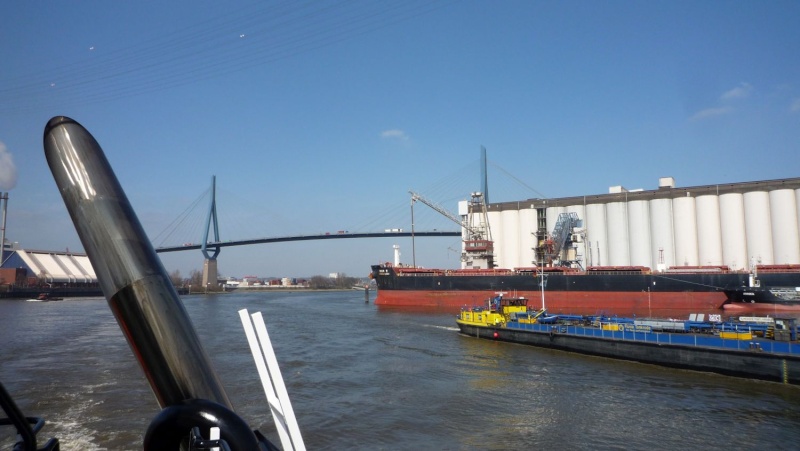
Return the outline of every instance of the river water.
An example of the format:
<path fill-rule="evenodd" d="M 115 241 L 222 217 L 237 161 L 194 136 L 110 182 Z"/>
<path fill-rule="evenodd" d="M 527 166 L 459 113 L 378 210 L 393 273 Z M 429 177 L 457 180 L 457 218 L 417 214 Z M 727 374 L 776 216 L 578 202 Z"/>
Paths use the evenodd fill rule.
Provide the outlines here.
<path fill-rule="evenodd" d="M 800 387 L 789 386 L 610 360 L 464 337 L 458 334 L 453 314 L 380 309 L 364 302 L 363 292 L 271 292 L 186 296 L 182 299 L 239 415 L 275 442 L 279 443 L 237 312 L 243 308 L 262 312 L 308 449 L 413 450 L 620 449 L 797 449 L 800 444 Z M 104 299 L 84 299 L 43 303 L 14 300 L 0 300 L 0 379 L 27 416 L 42 416 L 48 421 L 39 438 L 59 437 L 62 450 L 141 450 L 142 435 L 159 408 Z M 8 449 L 14 436 L 6 426 L 0 430 L 0 449 Z"/>

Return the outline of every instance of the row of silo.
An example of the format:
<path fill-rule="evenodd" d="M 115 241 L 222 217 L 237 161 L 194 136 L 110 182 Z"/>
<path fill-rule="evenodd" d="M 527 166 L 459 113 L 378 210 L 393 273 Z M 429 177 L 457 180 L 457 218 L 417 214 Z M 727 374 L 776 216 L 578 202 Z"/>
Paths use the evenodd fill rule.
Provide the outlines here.
<path fill-rule="evenodd" d="M 722 264 L 722 244 L 720 206 L 720 200 L 718 195 L 714 194 L 707 194 L 696 197 L 696 210 L 695 214 L 696 222 L 695 227 L 697 231 L 697 245 L 698 251 L 697 255 L 687 254 L 683 254 L 684 261 L 690 265 L 693 263 L 707 265 L 718 265 Z M 676 218 L 677 221 L 682 221 L 686 218 Z M 686 225 L 691 227 L 691 223 Z"/>
<path fill-rule="evenodd" d="M 582 203 L 568 203 L 581 198 L 550 200 L 545 210 L 547 230 L 552 232 L 561 213 L 575 212 L 584 223 L 585 243 L 578 243 L 578 253 L 585 266 L 647 266 L 654 269 L 672 266 L 725 265 L 735 269 L 746 269 L 751 263 L 768 264 L 800 264 L 800 188 L 776 186 L 765 189 L 729 189 L 722 192 L 706 187 L 694 189 L 674 189 L 670 192 L 658 191 L 596 196 Z M 520 203 L 520 208 L 489 212 L 489 221 L 493 231 L 499 267 L 529 266 L 535 257 L 537 214 L 533 202 Z"/>
<path fill-rule="evenodd" d="M 514 262 L 520 261 L 521 253 L 520 229 L 519 210 L 506 210 L 501 212 L 502 222 L 501 232 L 504 239 L 499 243 L 503 246 L 498 250 L 505 261 Z"/>
<path fill-rule="evenodd" d="M 698 236 L 700 229 L 697 219 L 697 202 L 695 198 L 690 196 L 684 196 L 672 199 L 672 205 L 674 244 L 673 253 L 675 261 L 680 265 L 686 266 L 690 265 L 695 266 L 699 264 L 698 260 L 699 250 L 699 240 Z M 711 231 L 714 227 L 709 227 L 705 230 Z M 716 224 L 720 223 L 717 219 Z"/>
<path fill-rule="evenodd" d="M 676 263 L 674 239 L 674 224 L 673 199 L 665 198 L 658 198 L 650 201 L 650 228 L 651 232 L 650 251 L 650 261 L 655 262 L 651 267 L 665 270 L 668 262 Z"/>
<path fill-rule="evenodd" d="M 614 266 L 629 265 L 631 260 L 629 246 L 629 231 L 628 210 L 626 202 L 612 202 L 605 205 L 607 222 L 606 229 L 608 234 L 605 240 L 591 229 L 587 229 L 587 234 L 595 239 L 600 249 L 608 248 L 608 259 L 604 266 Z"/>
<path fill-rule="evenodd" d="M 800 263 L 800 190 L 782 189 L 769 192 L 771 227 L 773 242 L 773 260 L 778 264 Z"/>
<path fill-rule="evenodd" d="M 520 252 L 519 259 L 506 267 L 529 267 L 533 265 L 535 260 L 536 235 L 537 219 L 537 211 L 533 208 L 521 208 L 519 211 L 519 220 L 520 226 L 519 230 L 520 244 Z"/>
<path fill-rule="evenodd" d="M 721 194 L 706 194 L 691 198 L 691 193 L 681 197 L 606 203 L 609 265 L 638 265 L 651 267 L 691 265 L 726 265 L 732 268 L 747 268 L 751 262 L 765 264 L 800 264 L 800 236 L 798 232 L 798 190 L 783 189 L 770 191 L 733 192 Z M 597 236 L 588 230 L 589 235 Z"/>
<path fill-rule="evenodd" d="M 585 239 L 587 249 L 585 262 L 590 266 L 596 266 L 609 265 L 609 249 L 607 245 L 608 230 L 607 226 L 606 205 L 602 204 L 588 204 L 585 210 L 586 214 L 584 218 Z"/>
<path fill-rule="evenodd" d="M 487 216 L 489 222 L 494 243 L 495 262 L 498 267 L 505 268 L 532 266 L 534 259 L 534 249 L 536 245 L 535 233 L 537 216 L 535 209 L 521 209 L 489 210 Z"/>
<path fill-rule="evenodd" d="M 709 255 L 706 260 L 700 260 L 701 264 L 713 265 L 726 264 L 738 268 L 747 267 L 748 243 L 745 228 L 746 220 L 742 193 L 728 193 L 719 195 L 720 229 L 716 232 L 721 238 L 722 255 Z"/>

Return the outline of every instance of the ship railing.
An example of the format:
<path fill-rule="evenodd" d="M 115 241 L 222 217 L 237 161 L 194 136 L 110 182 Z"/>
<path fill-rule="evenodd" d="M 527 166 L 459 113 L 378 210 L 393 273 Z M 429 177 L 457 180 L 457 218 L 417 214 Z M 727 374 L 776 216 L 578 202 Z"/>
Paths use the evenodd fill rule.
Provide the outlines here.
<path fill-rule="evenodd" d="M 669 272 L 673 271 L 678 272 L 696 272 L 701 271 L 727 272 L 732 271 L 728 265 L 677 265 L 675 266 L 671 266 L 665 271 Z"/>
<path fill-rule="evenodd" d="M 631 271 L 643 273 L 647 273 L 651 272 L 651 267 L 632 265 L 614 266 L 591 266 L 587 267 L 587 272 L 602 271 Z"/>
<path fill-rule="evenodd" d="M 751 271 L 743 270 L 726 269 L 704 268 L 698 268 L 694 269 L 684 268 L 669 268 L 658 273 L 663 274 L 697 274 L 701 273 L 706 274 L 749 274 Z"/>
<path fill-rule="evenodd" d="M 505 269 L 459 269 L 455 270 L 445 270 L 443 274 L 454 276 L 467 276 L 500 275 L 511 275 L 515 273 L 511 270 Z"/>
<path fill-rule="evenodd" d="M 37 447 L 37 435 L 45 425 L 45 421 L 41 418 L 37 417 L 26 417 L 18 407 L 11 396 L 6 390 L 4 386 L 0 382 L 0 407 L 7 417 L 0 418 L 0 426 L 13 426 L 16 430 L 16 442 L 13 450 L 25 450 L 56 451 L 60 449 L 59 441 L 55 438 L 51 438 L 46 441 L 43 447 Z"/>
<path fill-rule="evenodd" d="M 620 270 L 593 270 L 587 271 L 582 274 L 593 275 L 609 275 L 613 276 L 618 275 L 644 275 L 649 274 L 640 271 Z"/>
<path fill-rule="evenodd" d="M 800 355 L 800 343 L 788 341 L 777 341 L 766 339 L 756 339 L 746 340 L 709 335 L 686 333 L 650 332 L 630 330 L 626 328 L 620 328 L 623 330 L 610 330 L 599 327 L 589 327 L 573 325 L 555 324 L 542 324 L 538 323 L 530 324 L 525 323 L 509 322 L 505 327 L 513 329 L 531 330 L 537 332 L 618 340 L 651 343 L 661 345 L 676 345 L 723 349 L 782 355 Z"/>
<path fill-rule="evenodd" d="M 638 269 L 602 269 L 604 270 L 590 268 L 585 271 L 570 268 L 566 271 L 544 271 L 547 276 L 554 275 L 576 276 L 591 275 L 646 275 L 651 273 L 648 268 L 646 272 Z M 523 268 L 516 268 L 514 272 L 520 275 L 532 275 L 536 277 L 539 277 L 541 273 L 535 269 Z"/>
<path fill-rule="evenodd" d="M 401 269 L 395 268 L 395 275 L 403 277 L 424 276 L 426 277 L 443 275 L 444 273 L 443 271 L 435 270 L 411 269 L 407 268 Z"/>
<path fill-rule="evenodd" d="M 399 270 L 395 267 L 395 273 L 397 276 L 408 277 L 420 277 L 443 276 L 482 276 L 505 275 L 512 275 L 515 273 L 511 270 L 503 269 L 464 270 L 441 270 L 405 269 Z"/>
<path fill-rule="evenodd" d="M 756 271 L 759 273 L 800 273 L 800 265 L 790 264 L 783 264 L 781 265 L 756 265 Z"/>

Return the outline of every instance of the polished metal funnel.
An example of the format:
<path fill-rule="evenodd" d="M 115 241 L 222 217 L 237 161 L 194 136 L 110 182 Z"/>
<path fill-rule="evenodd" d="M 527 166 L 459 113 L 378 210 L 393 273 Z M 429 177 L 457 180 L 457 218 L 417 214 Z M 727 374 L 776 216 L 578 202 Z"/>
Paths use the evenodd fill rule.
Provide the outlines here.
<path fill-rule="evenodd" d="M 185 309 L 143 229 L 99 144 L 83 126 L 68 117 L 58 116 L 49 120 L 44 133 L 44 146 L 46 158 L 67 208 L 94 269 L 109 305 L 143 370 L 162 408 L 190 399 L 206 399 L 232 409 L 231 404 L 198 338 Z"/>

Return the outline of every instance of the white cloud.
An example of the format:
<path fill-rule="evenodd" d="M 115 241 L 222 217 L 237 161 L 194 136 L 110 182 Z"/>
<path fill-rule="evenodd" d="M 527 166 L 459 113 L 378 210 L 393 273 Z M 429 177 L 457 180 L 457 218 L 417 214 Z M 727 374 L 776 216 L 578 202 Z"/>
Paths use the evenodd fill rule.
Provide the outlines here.
<path fill-rule="evenodd" d="M 692 120 L 701 120 L 723 115 L 731 113 L 733 110 L 733 108 L 727 107 L 717 107 L 715 108 L 709 108 L 699 111 L 689 118 Z"/>
<path fill-rule="evenodd" d="M 385 139 L 389 139 L 408 140 L 409 138 L 403 130 L 395 129 L 385 130 L 385 131 L 381 132 L 381 137 Z"/>
<path fill-rule="evenodd" d="M 736 110 L 729 103 L 733 101 L 749 97 L 753 89 L 752 85 L 742 81 L 739 85 L 723 93 L 719 99 L 721 106 L 711 107 L 698 111 L 690 117 L 690 120 L 703 120 L 715 117 L 729 114 L 734 112 Z"/>
<path fill-rule="evenodd" d="M 15 187 L 17 180 L 17 171 L 11 154 L 7 152 L 6 146 L 0 141 L 0 190 L 10 190 Z"/>
<path fill-rule="evenodd" d="M 742 82 L 736 87 L 722 94 L 721 100 L 730 100 L 748 97 L 752 89 L 752 85 L 746 82 Z"/>
<path fill-rule="evenodd" d="M 795 98 L 797 99 L 794 99 L 790 106 L 790 112 L 794 113 L 796 112 L 800 112 L 800 98 Z"/>

